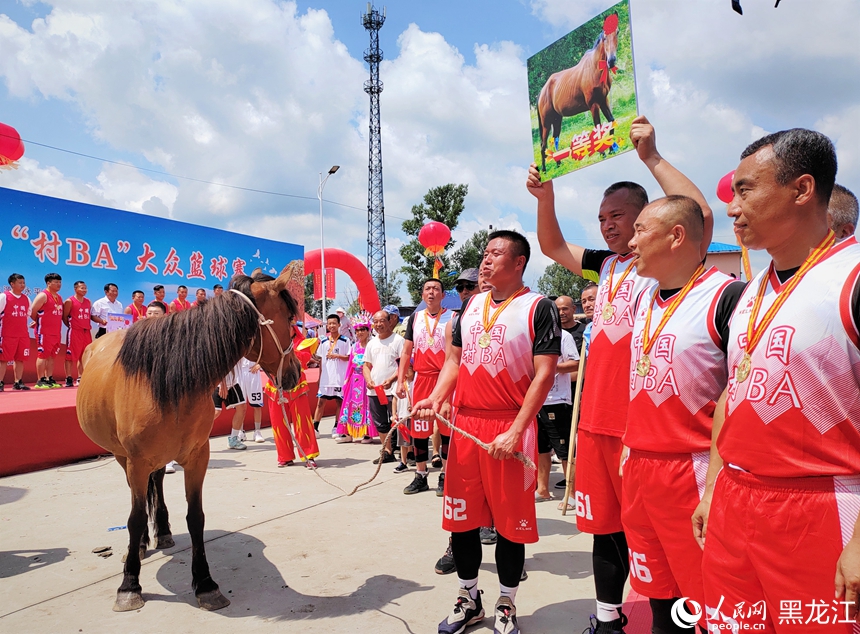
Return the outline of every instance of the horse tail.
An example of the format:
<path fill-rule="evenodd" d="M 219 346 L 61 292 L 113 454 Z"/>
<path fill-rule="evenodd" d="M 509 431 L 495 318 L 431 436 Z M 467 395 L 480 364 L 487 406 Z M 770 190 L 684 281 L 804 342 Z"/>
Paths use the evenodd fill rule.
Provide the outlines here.
<path fill-rule="evenodd" d="M 156 514 L 159 504 L 159 495 L 156 480 L 157 475 L 161 470 L 163 478 L 164 466 L 160 469 L 150 474 L 148 482 L 147 493 L 147 509 L 149 522 L 155 527 L 157 532 Z M 145 530 L 141 545 L 149 546 L 149 530 Z"/>

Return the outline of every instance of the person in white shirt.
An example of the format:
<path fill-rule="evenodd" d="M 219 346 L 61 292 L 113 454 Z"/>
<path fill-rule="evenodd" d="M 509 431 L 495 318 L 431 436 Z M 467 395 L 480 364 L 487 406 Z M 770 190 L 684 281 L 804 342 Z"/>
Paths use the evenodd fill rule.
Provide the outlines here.
<path fill-rule="evenodd" d="M 380 310 L 373 315 L 373 326 L 378 336 L 369 341 L 365 350 L 363 371 L 367 387 L 370 415 L 379 433 L 382 444 L 385 449 L 383 456 L 375 460 L 374 465 L 381 459 L 383 463 L 396 461 L 391 448 L 386 446 L 387 437 L 391 428 L 392 398 L 395 392 L 400 358 L 402 354 L 405 341 L 403 337 L 393 332 L 391 321 L 387 312 Z"/>
<path fill-rule="evenodd" d="M 342 401 L 343 387 L 345 381 L 351 347 L 347 340 L 339 335 L 340 319 L 337 314 L 332 314 L 327 317 L 326 323 L 327 337 L 321 340 L 318 348 L 316 357 L 320 365 L 320 375 L 316 409 L 314 415 L 314 427 L 318 432 L 326 401 L 335 400 L 339 412 Z M 332 432 L 332 438 L 338 438 L 336 420 Z"/>
<path fill-rule="evenodd" d="M 562 463 L 563 473 L 567 473 L 568 447 L 572 422 L 572 402 L 571 375 L 577 372 L 580 358 L 572 335 L 562 328 L 561 352 L 553 385 L 548 394 L 544 403 L 537 416 L 538 426 L 538 470 L 536 500 L 541 501 L 552 499 L 552 495 L 548 489 L 551 464 L 551 456 L 553 449 Z M 554 486 L 562 489 L 567 485 L 564 479 Z M 575 510 L 570 505 L 569 510 Z"/>
<path fill-rule="evenodd" d="M 121 302 L 117 301 L 118 293 L 118 286 L 112 283 L 109 283 L 104 286 L 105 297 L 98 299 L 92 304 L 90 316 L 91 320 L 99 325 L 95 338 L 98 338 L 107 333 L 106 328 L 108 321 L 108 315 L 112 313 L 123 314 L 123 306 Z"/>

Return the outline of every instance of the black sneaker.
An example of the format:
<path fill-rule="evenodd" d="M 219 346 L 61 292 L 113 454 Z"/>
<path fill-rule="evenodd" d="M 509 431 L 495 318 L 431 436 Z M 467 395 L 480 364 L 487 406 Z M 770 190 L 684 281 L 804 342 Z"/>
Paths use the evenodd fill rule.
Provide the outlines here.
<path fill-rule="evenodd" d="M 70 387 L 74 387 L 74 380 L 71 376 L 67 376 L 65 382 L 65 387 L 70 388 Z"/>
<path fill-rule="evenodd" d="M 434 454 L 431 459 L 431 466 L 434 468 L 441 469 L 443 465 L 442 459 L 438 454 Z"/>
<path fill-rule="evenodd" d="M 48 377 L 48 381 L 49 383 L 51 388 L 59 388 L 64 387 L 54 379 L 52 375 Z"/>
<path fill-rule="evenodd" d="M 395 460 L 394 455 L 389 452 L 385 451 L 382 460 L 382 464 L 394 462 Z M 372 464 L 380 464 L 380 458 L 378 457 L 372 461 Z"/>
<path fill-rule="evenodd" d="M 51 389 L 52 386 L 50 382 L 47 378 L 39 378 L 39 380 L 34 384 L 33 389 Z"/>
<path fill-rule="evenodd" d="M 480 540 L 482 544 L 487 545 L 495 544 L 497 541 L 497 533 L 494 527 L 480 527 Z"/>
<path fill-rule="evenodd" d="M 454 560 L 451 545 L 451 539 L 449 536 L 449 543 L 444 554 L 437 562 L 434 569 L 437 574 L 443 575 L 456 572 L 456 564 Z"/>
<path fill-rule="evenodd" d="M 444 489 L 445 473 L 440 473 L 439 475 L 438 484 L 436 488 L 436 497 L 444 497 Z"/>
<path fill-rule="evenodd" d="M 416 473 L 414 480 L 408 486 L 404 488 L 403 493 L 408 495 L 415 494 L 420 492 L 429 491 L 429 486 L 427 482 L 427 475 L 423 475 Z"/>
<path fill-rule="evenodd" d="M 3 392 L 4 390 L 4 385 L 3 381 L 0 381 L 0 392 Z"/>
<path fill-rule="evenodd" d="M 555 483 L 554 488 L 564 490 L 566 487 L 566 481 L 567 480 L 563 479 Z"/>
<path fill-rule="evenodd" d="M 516 615 L 516 609 L 509 597 L 504 596 L 499 598 L 494 609 L 495 617 L 494 634 L 519 634 L 519 632 Z"/>
<path fill-rule="evenodd" d="M 450 615 L 438 625 L 438 634 L 460 634 L 465 631 L 466 627 L 480 622 L 484 617 L 484 610 L 482 606 L 480 593 L 476 599 L 471 598 L 467 589 L 461 587 L 455 605 Z"/>
<path fill-rule="evenodd" d="M 621 613 L 621 617 L 611 622 L 604 622 L 598 621 L 595 615 L 590 615 L 590 625 L 581 634 L 625 634 L 623 627 L 627 625 L 628 620 L 625 614 Z"/>
<path fill-rule="evenodd" d="M 31 388 L 28 386 L 26 386 L 23 381 L 16 381 L 13 385 L 13 390 L 20 391 L 29 391 Z"/>
<path fill-rule="evenodd" d="M 393 470 L 394 473 L 403 473 L 408 471 L 408 467 L 403 462 L 399 462 L 398 464 Z"/>

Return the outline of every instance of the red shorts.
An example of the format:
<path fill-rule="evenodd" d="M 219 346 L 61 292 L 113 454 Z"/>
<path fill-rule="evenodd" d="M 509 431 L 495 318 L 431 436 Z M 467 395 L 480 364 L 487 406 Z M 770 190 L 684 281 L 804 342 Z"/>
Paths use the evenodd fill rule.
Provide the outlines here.
<path fill-rule="evenodd" d="M 30 355 L 30 341 L 29 337 L 4 337 L 0 343 L 0 356 L 2 356 L 2 361 L 9 362 L 15 361 L 22 362 Z"/>
<path fill-rule="evenodd" d="M 536 543 L 538 539 L 535 505 L 536 471 L 525 467 L 520 461 L 514 459 L 500 460 L 491 458 L 487 452 L 472 441 L 453 431 L 446 468 L 442 525 L 444 530 L 451 532 L 464 532 L 486 526 L 494 526 L 500 535 L 515 543 Z M 455 420 L 457 427 L 488 443 L 511 426 L 515 413 L 504 412 L 504 417 L 500 419 L 500 412 L 479 413 L 469 409 L 466 415 L 461 407 Z M 523 435 L 518 449 L 537 463 L 536 440 L 536 426 L 533 421 Z"/>
<path fill-rule="evenodd" d="M 68 333 L 67 350 L 66 349 L 67 360 L 76 361 L 80 360 L 85 349 L 92 341 L 91 330 L 69 329 Z"/>
<path fill-rule="evenodd" d="M 422 372 L 415 375 L 412 393 L 412 402 L 415 403 L 429 397 L 435 387 L 439 375 L 438 373 Z M 432 437 L 434 428 L 433 421 L 421 421 L 410 419 L 409 433 L 413 439 L 426 439 Z"/>
<path fill-rule="evenodd" d="M 654 599 L 691 598 L 701 606 L 705 602 L 702 581 L 702 551 L 693 535 L 691 519 L 704 491 L 710 452 L 690 454 L 662 454 L 631 450 L 623 470 L 622 521 L 629 549 L 631 585 L 641 595 Z"/>
<path fill-rule="evenodd" d="M 579 429 L 577 433 L 575 468 L 575 501 L 577 520 L 577 528 L 582 532 L 600 535 L 622 532 L 621 511 L 622 485 L 619 473 L 619 465 L 623 447 L 621 438 Z"/>
<path fill-rule="evenodd" d="M 61 343 L 61 336 L 42 333 L 40 332 L 38 336 L 38 350 L 37 359 L 49 359 L 59 354 Z"/>
<path fill-rule="evenodd" d="M 759 477 L 727 466 L 718 475 L 710 511 L 703 562 L 704 587 L 709 626 L 739 623 L 741 628 L 775 633 L 812 634 L 859 632 L 860 628 L 847 623 L 845 605 L 834 599 L 834 581 L 837 561 L 854 528 L 860 509 L 860 476 L 791 478 Z"/>

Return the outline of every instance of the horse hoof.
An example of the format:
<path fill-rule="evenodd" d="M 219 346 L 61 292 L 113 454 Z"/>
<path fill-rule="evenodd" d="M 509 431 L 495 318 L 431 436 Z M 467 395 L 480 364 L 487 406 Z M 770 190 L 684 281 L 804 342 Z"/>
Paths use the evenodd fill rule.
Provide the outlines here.
<path fill-rule="evenodd" d="M 130 592 L 118 592 L 117 595 L 116 601 L 113 607 L 113 611 L 118 612 L 125 612 L 137 610 L 143 607 L 145 603 L 140 593 Z"/>
<path fill-rule="evenodd" d="M 171 535 L 166 535 L 157 538 L 156 549 L 166 549 L 174 547 L 175 543 Z"/>
<path fill-rule="evenodd" d="M 207 592 L 197 595 L 197 600 L 200 608 L 209 611 L 215 611 L 226 607 L 230 605 L 230 601 L 217 589 L 212 591 Z"/>

